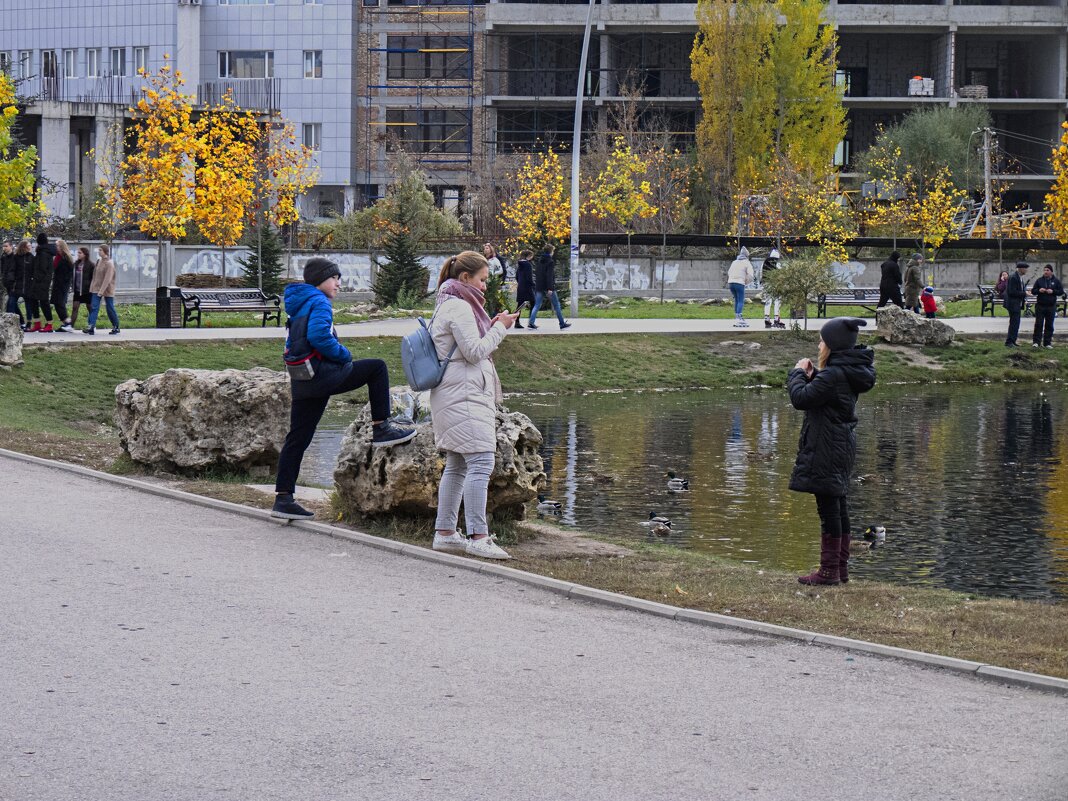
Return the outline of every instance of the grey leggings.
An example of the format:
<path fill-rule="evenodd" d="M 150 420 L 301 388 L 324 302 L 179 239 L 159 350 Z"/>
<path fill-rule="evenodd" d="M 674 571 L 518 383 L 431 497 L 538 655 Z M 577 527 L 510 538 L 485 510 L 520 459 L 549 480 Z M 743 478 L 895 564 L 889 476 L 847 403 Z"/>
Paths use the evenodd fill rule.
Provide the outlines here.
<path fill-rule="evenodd" d="M 446 465 L 440 481 L 438 496 L 438 507 L 435 529 L 439 531 L 453 531 L 456 527 L 461 499 L 463 502 L 468 536 L 489 533 L 486 515 L 487 491 L 489 480 L 494 468 L 495 452 L 461 453 L 447 451 Z"/>

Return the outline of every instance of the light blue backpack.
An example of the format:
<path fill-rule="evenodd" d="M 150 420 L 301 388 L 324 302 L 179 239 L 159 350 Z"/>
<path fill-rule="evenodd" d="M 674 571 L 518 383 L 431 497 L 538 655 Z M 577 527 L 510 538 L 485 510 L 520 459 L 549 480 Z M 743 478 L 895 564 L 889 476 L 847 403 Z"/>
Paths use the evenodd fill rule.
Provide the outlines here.
<path fill-rule="evenodd" d="M 421 391 L 433 389 L 441 383 L 446 367 L 456 351 L 455 342 L 446 359 L 442 360 L 438 358 L 430 329 L 437 312 L 428 323 L 422 317 L 418 318 L 418 326 L 415 331 L 403 337 L 401 343 L 401 362 L 409 386 L 414 390 Z"/>

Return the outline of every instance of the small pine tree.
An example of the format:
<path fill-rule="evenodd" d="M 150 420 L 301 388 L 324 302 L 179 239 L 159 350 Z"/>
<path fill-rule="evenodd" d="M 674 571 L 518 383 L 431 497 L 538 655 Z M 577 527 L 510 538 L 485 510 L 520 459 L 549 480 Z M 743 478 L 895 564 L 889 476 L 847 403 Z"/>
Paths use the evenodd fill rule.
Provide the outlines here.
<path fill-rule="evenodd" d="M 488 279 L 485 295 L 485 308 L 488 315 L 492 317 L 507 308 L 507 298 L 504 288 L 503 282 L 500 275 L 491 272 Z"/>
<path fill-rule="evenodd" d="M 406 302 L 424 298 L 427 294 L 427 288 L 429 281 L 429 273 L 419 260 L 415 241 L 404 224 L 395 224 L 388 235 L 384 247 L 386 262 L 380 262 L 376 258 L 377 274 L 373 287 L 377 304 L 384 306 L 397 305 L 398 296 L 402 294 Z"/>
<path fill-rule="evenodd" d="M 284 250 L 283 243 L 278 233 L 271 225 L 267 224 L 262 227 L 262 241 L 258 241 L 254 231 L 250 239 L 250 250 L 248 258 L 239 260 L 244 274 L 244 285 L 250 287 L 259 287 L 261 270 L 262 270 L 262 290 L 267 294 L 281 294 L 284 288 L 283 276 L 285 272 L 283 262 Z"/>

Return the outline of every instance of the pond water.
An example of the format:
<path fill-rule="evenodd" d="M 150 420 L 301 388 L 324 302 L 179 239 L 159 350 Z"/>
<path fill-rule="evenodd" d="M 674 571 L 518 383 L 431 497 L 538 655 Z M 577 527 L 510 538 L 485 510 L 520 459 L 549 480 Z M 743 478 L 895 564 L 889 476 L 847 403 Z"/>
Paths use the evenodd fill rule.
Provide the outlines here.
<path fill-rule="evenodd" d="M 933 586 L 988 595 L 1051 600 L 1068 599 L 1068 407 L 1061 387 L 925 386 L 879 388 L 860 399 L 856 480 L 849 499 L 855 535 L 869 525 L 886 526 L 886 544 L 850 561 L 853 576 Z M 771 568 L 805 571 L 818 562 L 818 518 L 812 496 L 787 490 L 803 415 L 791 408 L 783 389 L 738 392 L 631 392 L 509 397 L 507 407 L 527 414 L 542 432 L 548 496 L 562 504 L 559 522 L 626 541 L 653 538 L 641 524 L 652 511 L 672 519 L 672 533 L 661 541 Z M 329 484 L 342 433 L 340 422 L 322 428 L 306 460 L 305 480 Z M 690 480 L 687 492 L 668 492 L 666 472 L 670 470 Z"/>

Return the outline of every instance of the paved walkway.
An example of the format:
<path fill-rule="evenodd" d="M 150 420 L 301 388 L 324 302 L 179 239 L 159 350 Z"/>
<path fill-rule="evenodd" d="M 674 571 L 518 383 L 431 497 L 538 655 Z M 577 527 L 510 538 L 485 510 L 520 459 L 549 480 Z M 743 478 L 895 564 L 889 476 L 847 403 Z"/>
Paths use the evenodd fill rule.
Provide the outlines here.
<path fill-rule="evenodd" d="M 421 799 L 591 801 L 822 798 L 1055 801 L 1068 787 L 1068 698 L 984 682 L 935 669 L 592 606 L 493 577 L 421 561 L 0 457 L 0 537 L 0 799 L 15 801 L 279 799 L 290 801 Z"/>
<path fill-rule="evenodd" d="M 732 320 L 640 319 L 611 319 L 577 318 L 567 332 L 561 332 L 555 321 L 544 320 L 537 331 L 521 330 L 513 332 L 516 336 L 574 335 L 581 334 L 681 333 L 730 332 L 743 337 L 763 335 L 766 331 L 760 319 L 750 320 L 750 329 L 734 329 Z M 107 328 L 98 330 L 96 335 L 49 333 L 25 334 L 25 345 L 85 343 L 94 344 L 112 344 L 118 342 L 178 342 L 198 340 L 267 339 L 284 339 L 285 329 L 281 327 L 252 328 L 125 329 L 120 336 L 110 336 Z M 392 319 L 337 326 L 339 334 L 342 338 L 401 336 L 412 331 L 413 319 Z M 944 320 L 960 333 L 1002 335 L 1007 331 L 1008 318 L 970 317 Z M 1021 329 L 1021 338 L 1028 339 L 1030 328 L 1026 319 Z M 809 319 L 809 329 L 818 330 L 822 320 Z M 868 325 L 874 327 L 873 318 Z"/>

